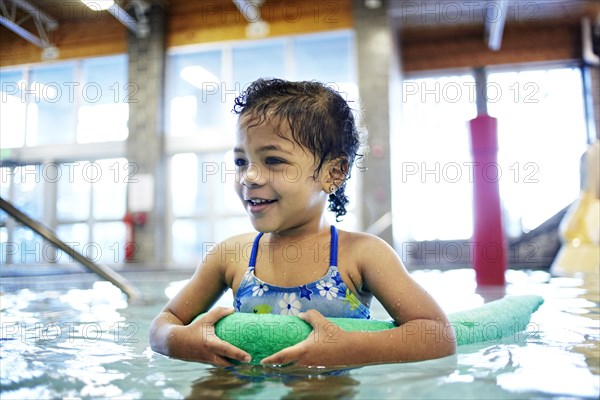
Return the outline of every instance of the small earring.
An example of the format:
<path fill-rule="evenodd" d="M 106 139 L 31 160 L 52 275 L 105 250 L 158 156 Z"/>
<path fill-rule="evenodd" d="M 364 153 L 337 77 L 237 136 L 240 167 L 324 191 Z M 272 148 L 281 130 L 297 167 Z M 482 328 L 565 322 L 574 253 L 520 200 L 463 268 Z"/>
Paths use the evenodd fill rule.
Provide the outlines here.
<path fill-rule="evenodd" d="M 334 194 L 336 192 L 337 188 L 335 185 L 331 185 L 329 189 L 330 193 L 330 194 Z"/>

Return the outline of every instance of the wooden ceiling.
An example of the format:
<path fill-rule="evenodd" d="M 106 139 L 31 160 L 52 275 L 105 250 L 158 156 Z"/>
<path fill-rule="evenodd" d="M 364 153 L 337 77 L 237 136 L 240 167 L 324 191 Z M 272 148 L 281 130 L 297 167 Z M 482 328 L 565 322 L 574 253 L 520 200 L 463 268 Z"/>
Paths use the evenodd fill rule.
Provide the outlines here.
<path fill-rule="evenodd" d="M 413 42 L 415 49 L 420 50 L 425 40 L 434 43 L 441 37 L 450 36 L 448 32 L 459 31 L 458 36 L 475 30 L 474 36 L 478 41 L 503 2 L 506 6 L 506 25 L 510 28 L 504 31 L 505 36 L 517 31 L 516 42 L 523 41 L 524 27 L 536 30 L 539 25 L 547 27 L 569 25 L 574 37 L 579 35 L 576 31 L 582 17 L 587 16 L 595 24 L 600 23 L 600 1 L 596 0 L 383 0 L 382 6 L 386 7 L 395 26 L 403 31 L 402 37 L 405 43 Z M 15 3 L 27 3 L 36 7 L 58 24 L 57 30 L 47 29 L 48 44 L 60 47 L 60 58 L 79 57 L 125 52 L 127 30 L 121 22 L 107 12 L 99 12 L 91 10 L 77 0 L 0 0 L 1 15 L 6 18 L 7 14 L 11 14 L 22 29 L 35 36 L 43 37 L 31 16 Z M 148 3 L 164 6 L 168 21 L 167 45 L 172 46 L 218 40 L 230 40 L 244 36 L 244 20 L 225 33 L 222 18 L 207 18 L 207 14 L 221 13 L 230 17 L 236 10 L 233 0 L 144 0 Z M 264 0 L 263 9 L 275 9 L 300 4 L 305 5 L 306 23 L 290 23 L 286 20 L 271 21 L 271 34 L 275 36 L 297 34 L 314 30 L 350 28 L 354 25 L 350 1 L 362 3 L 366 8 L 375 1 L 362 0 Z M 33 46 L 6 26 L 0 26 L 0 43 L 2 50 L 0 65 L 11 65 L 39 60 L 40 45 Z M 335 5 L 339 12 L 335 16 L 342 22 L 335 25 L 323 23 L 327 14 L 323 13 L 319 26 L 315 24 L 311 13 L 316 4 Z M 130 11 L 137 0 L 122 0 L 117 1 L 123 9 Z M 491 18 L 486 16 L 486 12 L 490 12 Z"/>
<path fill-rule="evenodd" d="M 505 1 L 504 19 L 500 22 L 498 14 L 502 1 L 483 1 L 479 0 L 447 1 L 392 1 L 390 11 L 395 27 L 399 33 L 404 71 L 415 71 L 462 68 L 477 66 L 510 64 L 514 65 L 538 62 L 547 62 L 583 59 L 590 62 L 584 55 L 581 18 L 587 17 L 592 24 L 600 24 L 600 0 L 511 0 Z"/>
<path fill-rule="evenodd" d="M 466 25 L 481 24 L 498 17 L 498 13 L 505 2 L 506 8 L 506 21 L 510 23 L 529 23 L 542 22 L 550 20 L 578 20 L 585 16 L 600 22 L 600 1 L 596 0 L 466 0 L 459 1 L 453 0 L 420 1 L 404 0 L 389 0 L 389 12 L 399 25 L 407 28 L 424 27 L 437 27 L 451 25 Z"/>
<path fill-rule="evenodd" d="M 484 10 L 489 9 L 493 14 L 503 0 L 427 0 L 423 1 L 405 0 L 387 0 L 387 6 L 392 17 L 397 18 L 406 26 L 451 24 L 462 23 L 481 23 L 485 17 Z M 600 1 L 596 0 L 507 0 L 508 5 L 507 20 L 524 22 L 551 19 L 574 19 L 586 16 L 593 18 L 600 18 Z M 89 9 L 78 0 L 27 0 L 32 4 L 60 22 L 96 18 L 93 11 Z M 192 1 L 205 1 L 203 0 L 146 0 L 147 3 L 162 4 L 168 10 L 170 6 L 178 7 Z M 229 0 L 210 0 L 205 3 L 213 9 L 228 5 Z M 118 1 L 124 9 L 131 0 Z M 13 0 L 1 0 L 9 6 Z M 293 0 L 278 0 L 282 2 L 290 2 Z M 337 1 L 349 1 L 347 0 L 333 0 Z"/>
<path fill-rule="evenodd" d="M 46 13 L 51 17 L 55 18 L 60 23 L 67 23 L 77 21 L 94 20 L 98 18 L 98 12 L 91 9 L 86 6 L 79 0 L 54 0 L 50 1 L 46 0 L 26 0 L 30 3 L 37 7 L 42 11 Z M 122 1 L 117 1 L 123 8 L 127 8 L 131 0 L 120 0 Z M 146 0 L 147 3 L 166 3 L 162 1 Z M 0 0 L 9 4 L 15 0 Z"/>

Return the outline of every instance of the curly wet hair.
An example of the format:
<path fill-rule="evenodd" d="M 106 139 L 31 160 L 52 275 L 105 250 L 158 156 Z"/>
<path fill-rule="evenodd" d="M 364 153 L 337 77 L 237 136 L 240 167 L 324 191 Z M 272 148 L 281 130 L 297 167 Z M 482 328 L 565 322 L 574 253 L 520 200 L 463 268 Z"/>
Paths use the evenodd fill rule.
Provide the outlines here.
<path fill-rule="evenodd" d="M 325 84 L 314 81 L 293 82 L 280 79 L 259 79 L 251 83 L 237 98 L 232 111 L 239 116 L 251 115 L 255 124 L 261 124 L 272 116 L 276 116 L 288 122 L 293 140 L 311 151 L 318 161 L 315 173 L 315 179 L 327 161 L 341 159 L 340 169 L 346 174 L 346 178 L 336 190 L 328 196 L 329 210 L 335 213 L 337 222 L 347 213 L 346 206 L 350 201 L 345 193 L 346 182 L 350 177 L 350 172 L 355 161 L 364 156 L 358 153 L 361 143 L 362 134 L 359 130 L 352 110 L 340 93 Z"/>

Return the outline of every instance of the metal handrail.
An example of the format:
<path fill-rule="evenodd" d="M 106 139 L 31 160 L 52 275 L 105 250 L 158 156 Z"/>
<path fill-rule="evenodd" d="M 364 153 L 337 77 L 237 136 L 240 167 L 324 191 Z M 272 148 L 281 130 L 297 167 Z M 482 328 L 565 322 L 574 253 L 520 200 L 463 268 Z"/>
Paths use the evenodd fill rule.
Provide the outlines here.
<path fill-rule="evenodd" d="M 28 227 L 41 236 L 53 245 L 63 251 L 90 270 L 116 286 L 127 295 L 130 300 L 137 298 L 141 295 L 138 289 L 118 273 L 107 266 L 95 263 L 68 245 L 56 236 L 56 234 L 15 207 L 9 202 L 0 197 L 0 209 L 4 210 L 13 218 Z"/>

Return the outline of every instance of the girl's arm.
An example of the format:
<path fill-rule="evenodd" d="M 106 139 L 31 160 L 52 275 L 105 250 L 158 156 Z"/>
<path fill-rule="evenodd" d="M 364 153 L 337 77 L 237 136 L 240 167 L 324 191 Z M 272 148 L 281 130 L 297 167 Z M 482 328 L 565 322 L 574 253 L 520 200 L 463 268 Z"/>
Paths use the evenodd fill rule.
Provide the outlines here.
<path fill-rule="evenodd" d="M 330 322 L 318 312 L 313 310 L 299 316 L 313 326 L 313 331 L 306 340 L 266 358 L 262 362 L 266 364 L 296 364 L 300 366 L 322 366 L 333 367 L 423 360 L 444 357 L 455 353 L 456 347 L 454 333 L 445 314 L 431 296 L 411 278 L 395 252 L 384 241 L 369 235 L 360 235 L 352 247 L 352 253 L 357 259 L 364 286 L 380 301 L 399 326 L 393 329 L 374 332 L 347 332 Z"/>
<path fill-rule="evenodd" d="M 195 317 L 209 309 L 227 289 L 225 274 L 226 267 L 222 257 L 222 250 L 228 247 L 224 244 L 219 244 L 215 251 L 208 254 L 199 266 L 190 280 L 166 305 L 151 324 L 149 334 L 150 347 L 155 351 L 168 356 L 181 359 L 209 363 L 221 366 L 228 366 L 232 364 L 227 358 L 245 362 L 250 361 L 250 355 L 238 348 L 223 341 L 216 336 L 214 330 L 214 324 L 220 319 L 234 312 L 233 308 L 218 307 L 210 311 L 193 323 L 190 323 Z"/>

